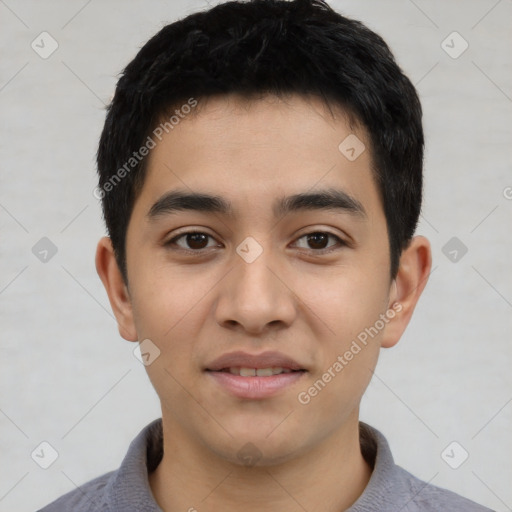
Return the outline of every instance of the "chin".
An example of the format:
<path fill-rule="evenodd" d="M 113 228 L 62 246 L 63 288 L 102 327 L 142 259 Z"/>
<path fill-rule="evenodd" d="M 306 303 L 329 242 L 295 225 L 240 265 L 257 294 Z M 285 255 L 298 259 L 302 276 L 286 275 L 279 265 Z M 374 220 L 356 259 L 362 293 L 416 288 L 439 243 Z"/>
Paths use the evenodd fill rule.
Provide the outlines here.
<path fill-rule="evenodd" d="M 227 429 L 233 437 L 227 436 L 219 446 L 218 439 L 211 443 L 207 443 L 215 454 L 231 463 L 241 466 L 255 467 L 274 466 L 293 460 L 301 452 L 306 450 L 307 441 L 299 438 L 296 433 L 292 433 L 288 430 L 278 427 L 273 430 L 260 428 L 257 421 L 253 421 L 252 427 L 241 430 Z"/>

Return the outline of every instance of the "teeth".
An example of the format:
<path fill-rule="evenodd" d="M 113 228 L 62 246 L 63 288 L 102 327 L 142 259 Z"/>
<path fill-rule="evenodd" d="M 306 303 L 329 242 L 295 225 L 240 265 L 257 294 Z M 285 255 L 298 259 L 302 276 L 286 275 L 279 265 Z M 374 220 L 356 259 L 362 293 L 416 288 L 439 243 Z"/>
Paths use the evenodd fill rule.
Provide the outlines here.
<path fill-rule="evenodd" d="M 260 369 L 240 367 L 232 367 L 228 369 L 229 373 L 245 377 L 252 377 L 256 376 L 265 377 L 279 374 L 284 373 L 290 373 L 292 370 L 279 367 L 262 368 Z"/>
<path fill-rule="evenodd" d="M 283 368 L 278 369 L 281 371 L 276 371 L 274 374 L 274 370 L 271 368 L 268 368 L 264 369 L 257 369 L 256 371 L 256 375 L 259 376 L 265 377 L 268 376 L 272 376 L 272 375 L 281 373 L 282 369 Z"/>

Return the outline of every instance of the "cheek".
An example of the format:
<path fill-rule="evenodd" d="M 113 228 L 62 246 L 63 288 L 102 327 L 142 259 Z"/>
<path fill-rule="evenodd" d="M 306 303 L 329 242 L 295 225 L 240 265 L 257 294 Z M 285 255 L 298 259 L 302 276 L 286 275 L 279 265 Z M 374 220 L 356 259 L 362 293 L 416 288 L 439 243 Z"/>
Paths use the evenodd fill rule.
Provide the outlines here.
<path fill-rule="evenodd" d="M 316 350 L 319 355 L 317 371 L 310 377 L 309 388 L 304 388 L 301 403 L 309 400 L 313 409 L 330 412 L 332 419 L 340 422 L 345 420 L 347 415 L 357 407 L 370 381 L 379 356 L 381 332 L 370 331 L 384 311 L 382 295 L 370 286 L 355 282 L 345 282 L 341 288 L 333 285 L 326 286 L 316 298 L 316 304 L 311 306 L 321 319 L 318 323 L 323 334 L 317 335 Z"/>
<path fill-rule="evenodd" d="M 172 269 L 160 265 L 145 274 L 140 272 L 138 281 L 135 283 L 132 303 L 134 320 L 140 340 L 148 338 L 155 344 L 160 352 L 158 359 L 146 369 L 154 385 L 172 393 L 176 392 L 176 382 L 190 381 L 196 374 L 199 363 L 198 340 L 204 338 L 205 323 L 211 310 L 211 297 L 212 289 L 218 280 L 217 276 L 198 275 L 198 270 L 190 268 Z M 175 382 L 171 376 L 175 377 Z"/>
<path fill-rule="evenodd" d="M 150 300 L 144 301 L 140 300 L 136 308 L 136 323 L 138 332 L 142 332 L 144 337 L 150 339 L 157 348 L 158 356 L 151 364 L 146 366 L 148 376 L 164 407 L 178 417 L 182 414 L 185 402 L 191 398 L 187 391 L 195 389 L 197 380 L 200 375 L 197 357 L 198 349 L 196 340 L 200 339 L 201 330 L 205 320 L 200 318 L 204 313 L 201 308 L 202 303 L 197 299 L 196 292 L 185 291 L 177 295 L 174 289 L 160 290 L 148 296 Z"/>
<path fill-rule="evenodd" d="M 375 323 L 380 314 L 384 312 L 387 304 L 387 293 L 386 278 L 381 275 L 374 276 L 365 271 L 362 264 L 360 269 L 352 267 L 348 267 L 321 274 L 311 275 L 303 274 L 296 282 L 296 288 L 297 294 L 307 307 L 317 318 L 317 323 L 322 326 L 324 334 L 342 344 L 357 336 L 361 331 Z"/>
<path fill-rule="evenodd" d="M 198 279 L 191 269 L 171 269 L 166 265 L 154 266 L 150 268 L 148 264 L 147 271 L 141 270 L 133 287 L 133 298 L 132 303 L 137 331 L 149 338 L 153 337 L 164 341 L 174 336 L 176 330 L 180 328 L 184 322 L 190 315 L 194 315 L 194 311 L 207 294 L 212 285 L 207 279 Z"/>
<path fill-rule="evenodd" d="M 383 331 L 380 315 L 385 313 L 387 304 L 387 291 L 385 279 L 381 278 L 382 283 L 363 272 L 358 273 L 356 268 L 347 269 L 335 276 L 333 275 L 328 279 L 318 277 L 304 280 L 301 286 L 301 296 L 316 318 L 313 324 L 317 326 L 316 339 L 316 349 L 320 355 L 318 371 L 312 380 L 316 381 L 320 380 L 317 387 L 322 389 L 322 398 L 318 401 L 338 408 L 342 402 L 356 404 L 369 382 L 378 358 L 380 347 L 379 341 Z M 318 290 L 314 294 L 310 290 Z"/>

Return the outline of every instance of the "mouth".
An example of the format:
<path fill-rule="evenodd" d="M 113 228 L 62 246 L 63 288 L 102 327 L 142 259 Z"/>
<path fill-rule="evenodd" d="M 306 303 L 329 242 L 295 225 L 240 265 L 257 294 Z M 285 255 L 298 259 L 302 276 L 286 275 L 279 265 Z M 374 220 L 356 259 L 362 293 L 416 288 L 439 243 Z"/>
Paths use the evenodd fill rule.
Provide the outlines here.
<path fill-rule="evenodd" d="M 291 357 L 279 352 L 273 351 L 268 351 L 257 354 L 252 354 L 241 351 L 235 351 L 222 355 L 209 363 L 204 369 L 208 371 L 221 372 L 225 372 L 249 377 L 256 376 L 260 372 L 260 376 L 267 376 L 295 371 L 302 371 L 307 369 L 304 365 L 300 364 Z"/>
<path fill-rule="evenodd" d="M 270 376 L 285 374 L 297 372 L 303 372 L 306 370 L 296 369 L 298 370 L 293 370 L 289 368 L 277 367 L 260 368 L 238 367 L 231 367 L 218 370 L 211 370 L 207 369 L 206 371 L 216 371 L 238 376 L 243 377 L 272 377 Z"/>
<path fill-rule="evenodd" d="M 230 396 L 247 400 L 263 400 L 283 393 L 303 379 L 308 372 L 308 370 L 291 358 L 278 352 L 265 352 L 258 355 L 253 355 L 243 352 L 231 352 L 218 358 L 204 368 L 204 372 L 211 381 L 215 387 L 219 388 Z"/>
<path fill-rule="evenodd" d="M 204 368 L 204 372 L 215 386 L 219 388 L 228 395 L 243 399 L 260 400 L 271 397 L 288 390 L 306 375 L 308 371 L 306 367 L 285 354 L 274 351 L 268 351 L 257 354 L 251 354 L 240 350 L 224 354 L 211 362 Z"/>
<path fill-rule="evenodd" d="M 292 387 L 308 373 L 304 370 L 291 371 L 278 373 L 267 376 L 256 376 L 258 375 L 245 376 L 227 371 L 206 371 L 207 376 L 211 378 L 214 385 L 229 395 L 240 399 L 251 400 L 260 400 L 267 399 L 280 394 L 288 390 Z M 256 369 L 249 369 L 253 373 Z"/>

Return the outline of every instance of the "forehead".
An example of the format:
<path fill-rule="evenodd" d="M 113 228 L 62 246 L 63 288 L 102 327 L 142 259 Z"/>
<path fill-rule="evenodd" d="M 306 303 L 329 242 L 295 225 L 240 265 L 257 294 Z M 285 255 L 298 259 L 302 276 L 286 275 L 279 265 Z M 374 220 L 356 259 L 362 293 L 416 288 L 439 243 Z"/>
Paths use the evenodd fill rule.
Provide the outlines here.
<path fill-rule="evenodd" d="M 165 193 L 175 190 L 203 193 L 227 199 L 231 215 L 243 215 L 244 209 L 253 212 L 252 206 L 264 207 L 275 213 L 280 209 L 275 199 L 289 196 L 319 190 L 339 190 L 363 205 L 363 210 L 371 210 L 379 207 L 379 197 L 371 169 L 372 163 L 367 135 L 363 129 L 352 125 L 347 115 L 339 109 L 331 111 L 320 100 L 295 96 L 285 98 L 266 97 L 255 100 L 244 100 L 234 95 L 209 99 L 199 104 L 191 115 L 184 116 L 158 140 L 148 156 L 146 179 L 138 201 L 145 209 L 139 213 L 147 215 L 153 206 Z"/>

